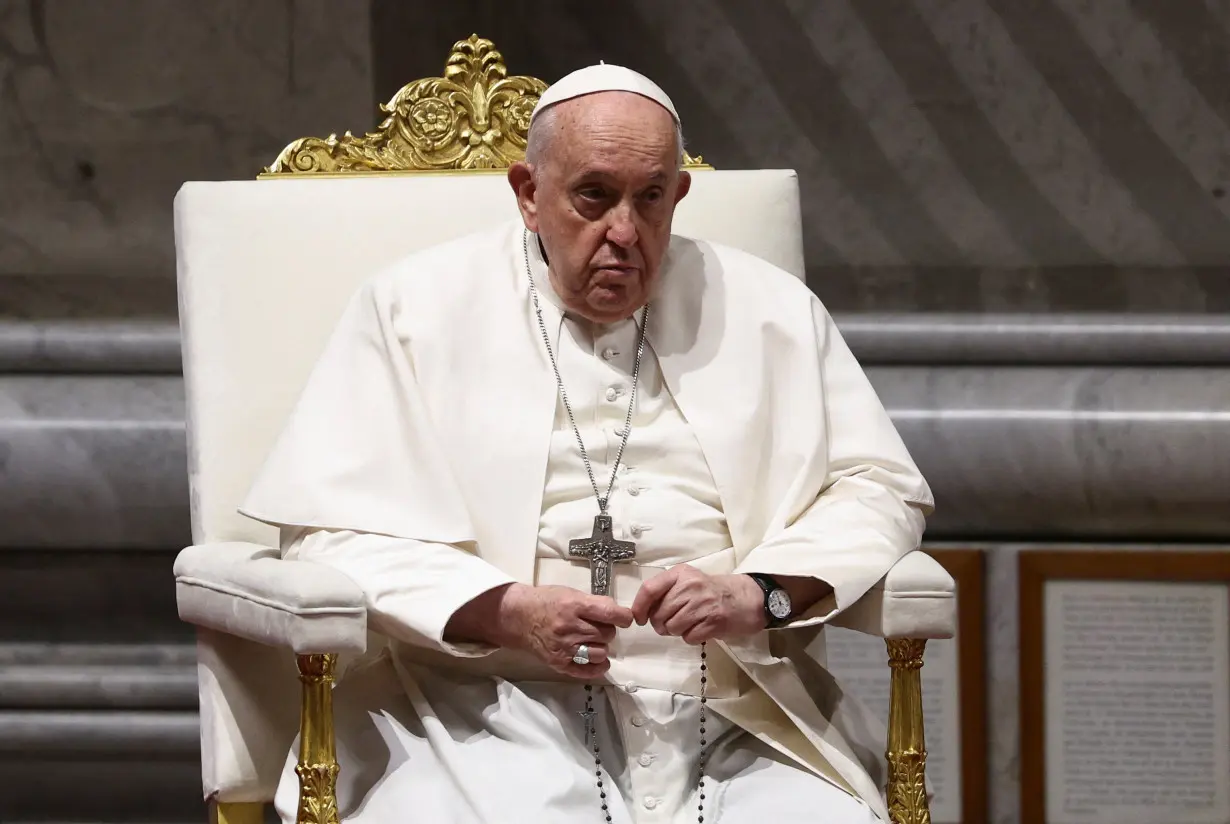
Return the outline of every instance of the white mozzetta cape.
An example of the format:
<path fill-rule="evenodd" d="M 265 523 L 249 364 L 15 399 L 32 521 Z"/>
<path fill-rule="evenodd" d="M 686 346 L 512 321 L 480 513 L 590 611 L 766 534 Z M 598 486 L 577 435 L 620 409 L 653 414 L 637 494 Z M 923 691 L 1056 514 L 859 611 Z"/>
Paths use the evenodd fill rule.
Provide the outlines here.
<path fill-rule="evenodd" d="M 796 277 L 744 252 L 675 236 L 664 261 L 647 333 L 665 382 L 699 442 L 720 493 L 740 572 L 822 577 L 835 592 L 790 627 L 722 645 L 763 691 L 713 704 L 718 712 L 806 764 L 817 765 L 817 754 L 886 819 L 878 790 L 829 719 L 840 696 L 819 662 L 803 652 L 820 624 L 856 601 L 920 540 L 933 497 L 863 373 L 817 298 Z M 241 511 L 273 524 L 366 532 L 462 548 L 521 582 L 532 583 L 545 473 L 557 399 L 555 382 L 534 318 L 519 223 L 416 253 L 369 281 L 353 299 Z M 531 265 L 542 266 L 531 234 Z"/>

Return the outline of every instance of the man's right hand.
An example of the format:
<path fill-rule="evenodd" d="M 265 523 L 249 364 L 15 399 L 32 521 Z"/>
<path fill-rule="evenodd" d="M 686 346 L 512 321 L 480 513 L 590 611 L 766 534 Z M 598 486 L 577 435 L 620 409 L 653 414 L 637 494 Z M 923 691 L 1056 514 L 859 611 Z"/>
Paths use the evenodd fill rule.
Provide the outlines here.
<path fill-rule="evenodd" d="M 615 636 L 616 629 L 630 627 L 634 620 L 631 610 L 620 606 L 611 597 L 591 595 L 565 586 L 534 586 L 512 584 L 486 593 L 463 606 L 455 613 L 446 630 L 446 636 L 461 637 L 528 652 L 558 672 L 581 679 L 590 680 L 600 677 L 609 670 L 608 646 Z M 576 664 L 571 659 L 581 643 L 589 646 L 589 664 Z"/>

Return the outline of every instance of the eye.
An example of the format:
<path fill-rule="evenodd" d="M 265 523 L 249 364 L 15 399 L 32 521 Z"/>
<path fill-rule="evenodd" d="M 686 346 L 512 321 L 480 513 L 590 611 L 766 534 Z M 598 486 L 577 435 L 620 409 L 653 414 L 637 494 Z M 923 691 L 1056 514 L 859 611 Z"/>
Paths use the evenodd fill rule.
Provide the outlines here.
<path fill-rule="evenodd" d="M 641 194 L 643 200 L 651 204 L 659 202 L 662 198 L 664 194 L 663 190 L 659 187 L 654 187 Z"/>
<path fill-rule="evenodd" d="M 605 196 L 605 191 L 602 187 L 595 185 L 584 186 L 577 190 L 577 194 L 582 198 L 591 201 L 597 201 L 602 200 Z"/>

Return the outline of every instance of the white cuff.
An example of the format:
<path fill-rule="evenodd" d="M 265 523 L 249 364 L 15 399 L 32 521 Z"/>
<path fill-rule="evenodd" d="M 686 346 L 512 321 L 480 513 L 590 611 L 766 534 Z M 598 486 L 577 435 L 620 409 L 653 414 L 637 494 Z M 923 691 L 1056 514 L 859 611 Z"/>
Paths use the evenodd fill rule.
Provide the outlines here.
<path fill-rule="evenodd" d="M 366 601 L 371 629 L 400 642 L 435 650 L 459 657 L 479 657 L 495 652 L 495 647 L 479 643 L 448 643 L 442 637 L 454 613 L 476 597 L 499 586 L 513 583 L 513 579 L 485 560 L 462 547 L 345 530 L 312 530 L 303 531 L 288 547 L 288 556 L 297 556 L 306 561 L 334 568 L 356 583 Z"/>

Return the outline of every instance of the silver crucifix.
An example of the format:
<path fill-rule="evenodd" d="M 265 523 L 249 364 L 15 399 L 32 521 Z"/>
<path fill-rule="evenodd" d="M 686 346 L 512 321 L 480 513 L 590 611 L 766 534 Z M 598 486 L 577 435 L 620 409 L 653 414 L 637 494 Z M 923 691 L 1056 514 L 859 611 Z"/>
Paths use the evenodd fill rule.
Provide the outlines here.
<path fill-rule="evenodd" d="M 595 718 L 597 714 L 595 710 L 587 705 L 586 709 L 578 713 L 582 716 L 585 729 L 585 739 L 584 743 L 588 747 L 591 740 L 591 735 L 596 734 Z"/>
<path fill-rule="evenodd" d="M 569 542 L 569 556 L 589 560 L 591 575 L 591 593 L 597 595 L 609 595 L 612 567 L 614 563 L 631 561 L 635 556 L 635 546 L 633 542 L 616 540 L 613 535 L 613 526 L 611 517 L 604 513 L 595 517 L 592 535 L 587 539 L 574 539 Z"/>

